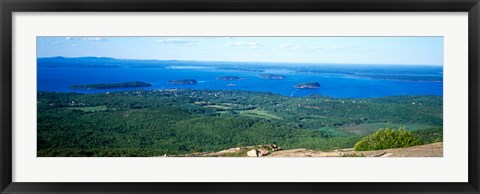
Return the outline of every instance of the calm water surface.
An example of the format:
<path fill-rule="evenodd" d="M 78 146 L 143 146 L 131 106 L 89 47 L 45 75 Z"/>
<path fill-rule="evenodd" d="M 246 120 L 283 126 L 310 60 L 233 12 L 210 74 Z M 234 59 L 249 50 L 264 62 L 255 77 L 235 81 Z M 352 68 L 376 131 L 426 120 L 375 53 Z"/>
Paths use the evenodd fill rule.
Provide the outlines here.
<path fill-rule="evenodd" d="M 157 68 L 125 67 L 117 68 L 83 68 L 43 67 L 38 68 L 37 86 L 39 91 L 75 92 L 86 93 L 100 93 L 112 91 L 131 90 L 133 88 L 96 90 L 73 90 L 68 87 L 72 85 L 103 83 L 110 83 L 136 81 L 141 81 L 150 83 L 154 86 L 142 88 L 145 89 L 165 89 L 182 88 L 199 89 L 222 90 L 240 90 L 270 92 L 287 96 L 305 96 L 314 94 L 340 98 L 364 98 L 379 97 L 397 95 L 432 95 L 443 96 L 443 82 L 411 81 L 387 80 L 353 77 L 345 74 L 325 73 L 320 74 L 302 73 L 286 70 L 267 70 L 261 73 L 274 73 L 286 76 L 285 80 L 273 80 L 263 79 L 258 77 L 259 72 L 254 72 L 230 70 L 222 70 L 213 68 L 193 66 L 183 66 L 181 67 Z M 319 82 L 322 88 L 316 89 L 296 89 L 292 86 L 305 82 Z M 195 85 L 171 85 L 166 82 L 177 79 L 194 79 L 199 83 Z M 227 81 L 216 79 L 221 76 L 239 76 L 246 79 L 240 80 Z"/>

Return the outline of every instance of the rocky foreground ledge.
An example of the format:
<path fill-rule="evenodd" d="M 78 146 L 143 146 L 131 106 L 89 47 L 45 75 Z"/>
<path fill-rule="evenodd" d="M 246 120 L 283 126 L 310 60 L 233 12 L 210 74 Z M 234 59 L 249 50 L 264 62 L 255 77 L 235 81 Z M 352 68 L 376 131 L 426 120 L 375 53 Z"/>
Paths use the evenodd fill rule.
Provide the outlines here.
<path fill-rule="evenodd" d="M 304 149 L 296 149 L 284 150 L 280 147 L 274 144 L 242 147 L 232 148 L 216 152 L 207 152 L 173 156 L 171 157 L 443 157 L 443 141 L 435 143 L 405 148 L 386 149 L 382 150 L 368 151 L 354 151 L 353 148 L 347 149 L 340 149 L 332 151 L 320 151 Z"/>

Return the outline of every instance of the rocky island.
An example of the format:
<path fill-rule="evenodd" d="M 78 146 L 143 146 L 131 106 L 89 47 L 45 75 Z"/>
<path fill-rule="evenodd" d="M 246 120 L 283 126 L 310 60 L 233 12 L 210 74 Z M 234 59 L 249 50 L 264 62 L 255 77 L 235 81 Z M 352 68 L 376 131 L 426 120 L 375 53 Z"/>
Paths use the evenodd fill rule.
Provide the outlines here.
<path fill-rule="evenodd" d="M 320 84 L 317 82 L 306 82 L 308 83 L 303 83 L 295 85 L 294 88 L 303 89 L 313 89 L 320 88 Z"/>
<path fill-rule="evenodd" d="M 183 79 L 181 80 L 174 80 L 168 81 L 169 84 L 180 85 L 191 85 L 199 83 L 196 80 L 192 79 Z"/>
<path fill-rule="evenodd" d="M 257 76 L 263 79 L 268 79 L 281 80 L 285 79 L 285 76 L 276 74 L 260 74 Z"/>
<path fill-rule="evenodd" d="M 220 76 L 222 77 L 217 77 L 218 80 L 241 80 L 245 79 L 243 77 L 233 76 Z"/>
<path fill-rule="evenodd" d="M 77 85 L 69 86 L 70 89 L 104 89 L 119 88 L 123 88 L 142 87 L 148 87 L 153 86 L 149 83 L 136 81 L 135 82 L 131 82 L 113 83 L 107 83 L 93 84 Z"/>

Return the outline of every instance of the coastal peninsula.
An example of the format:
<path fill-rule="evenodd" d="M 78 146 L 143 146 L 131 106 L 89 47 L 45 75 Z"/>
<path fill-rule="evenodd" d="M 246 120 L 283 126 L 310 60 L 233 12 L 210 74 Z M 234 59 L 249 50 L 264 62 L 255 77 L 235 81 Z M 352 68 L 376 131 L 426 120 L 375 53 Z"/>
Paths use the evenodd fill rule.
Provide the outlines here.
<path fill-rule="evenodd" d="M 149 83 L 136 81 L 132 82 L 128 82 L 116 83 L 107 83 L 93 84 L 77 85 L 69 86 L 70 89 L 105 89 L 120 88 L 124 88 L 143 87 L 148 87 L 153 86 Z"/>

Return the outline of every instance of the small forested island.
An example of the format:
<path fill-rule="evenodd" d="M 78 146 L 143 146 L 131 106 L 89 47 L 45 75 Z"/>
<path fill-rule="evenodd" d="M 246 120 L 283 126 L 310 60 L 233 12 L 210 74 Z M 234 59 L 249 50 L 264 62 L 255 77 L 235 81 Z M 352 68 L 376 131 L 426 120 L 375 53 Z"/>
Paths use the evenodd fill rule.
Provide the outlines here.
<path fill-rule="evenodd" d="M 180 80 L 172 80 L 168 81 L 169 84 L 180 85 L 188 85 L 197 84 L 198 82 L 196 80 L 192 79 L 184 79 Z"/>
<path fill-rule="evenodd" d="M 120 88 L 124 88 L 143 87 L 148 87 L 153 86 L 149 83 L 136 81 L 135 82 L 131 82 L 113 83 L 107 83 L 93 84 L 77 85 L 69 86 L 70 89 L 105 89 Z"/>
<path fill-rule="evenodd" d="M 313 89 L 320 88 L 320 84 L 317 82 L 306 82 L 308 83 L 303 83 L 295 85 L 294 88 L 305 89 Z"/>
<path fill-rule="evenodd" d="M 218 80 L 241 80 L 245 79 L 243 77 L 233 76 L 220 76 L 222 77 L 217 77 Z"/>
<path fill-rule="evenodd" d="M 285 76 L 276 74 L 260 74 L 257 76 L 264 79 L 268 79 L 281 80 L 285 79 Z"/>

